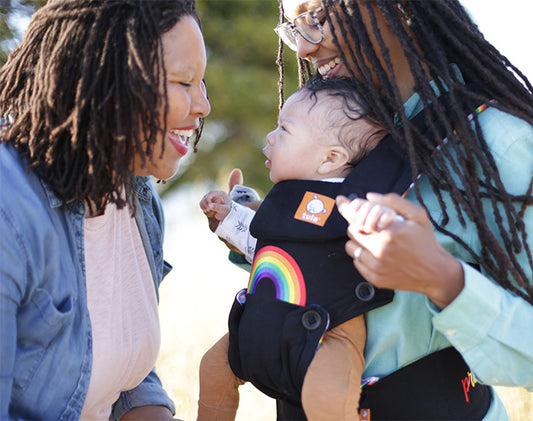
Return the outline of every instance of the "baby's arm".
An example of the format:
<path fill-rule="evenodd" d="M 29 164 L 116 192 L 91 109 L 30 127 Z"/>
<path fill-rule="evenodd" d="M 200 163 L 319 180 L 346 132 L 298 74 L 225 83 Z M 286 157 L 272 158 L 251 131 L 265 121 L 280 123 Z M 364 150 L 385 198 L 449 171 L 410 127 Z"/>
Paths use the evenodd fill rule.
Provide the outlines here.
<path fill-rule="evenodd" d="M 203 197 L 199 205 L 208 218 L 214 218 L 219 222 L 214 231 L 222 240 L 239 250 L 245 257 L 248 262 L 252 263 L 255 252 L 256 239 L 250 235 L 249 226 L 255 214 L 254 210 L 238 204 L 230 199 L 229 195 L 222 191 L 211 191 Z"/>
<path fill-rule="evenodd" d="M 353 201 L 355 208 L 355 223 L 359 231 L 367 233 L 376 232 L 386 229 L 394 222 L 400 222 L 404 220 L 402 216 L 397 214 L 393 209 L 383 205 L 370 202 L 364 199 L 358 198 Z"/>

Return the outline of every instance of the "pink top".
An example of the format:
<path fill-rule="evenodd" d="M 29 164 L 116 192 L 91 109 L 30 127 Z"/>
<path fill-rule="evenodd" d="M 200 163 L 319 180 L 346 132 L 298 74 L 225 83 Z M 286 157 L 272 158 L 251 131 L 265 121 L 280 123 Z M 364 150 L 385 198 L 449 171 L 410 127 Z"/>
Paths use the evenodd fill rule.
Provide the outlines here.
<path fill-rule="evenodd" d="M 120 392 L 135 388 L 149 373 L 155 364 L 160 344 L 160 329 L 156 295 L 153 281 L 147 258 L 135 220 L 131 216 L 128 207 L 118 211 L 114 204 L 108 204 L 103 215 L 85 219 L 85 263 L 88 306 L 92 328 L 93 361 L 89 388 L 81 415 L 81 420 L 107 420 L 110 414 L 112 404 L 118 399 Z"/>

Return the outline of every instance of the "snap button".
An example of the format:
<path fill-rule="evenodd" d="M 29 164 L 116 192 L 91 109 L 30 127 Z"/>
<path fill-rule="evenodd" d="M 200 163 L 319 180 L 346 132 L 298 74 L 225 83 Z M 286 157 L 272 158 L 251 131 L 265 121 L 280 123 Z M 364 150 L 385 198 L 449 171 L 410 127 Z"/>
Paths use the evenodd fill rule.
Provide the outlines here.
<path fill-rule="evenodd" d="M 241 289 L 236 295 L 236 300 L 243 306 L 246 301 L 246 297 L 247 289 Z"/>
<path fill-rule="evenodd" d="M 447 329 L 446 331 L 446 335 L 451 336 L 455 336 L 457 332 L 455 329 Z"/>
<path fill-rule="evenodd" d="M 304 327 L 308 330 L 314 330 L 316 329 L 320 326 L 322 317 L 319 313 L 313 310 L 307 310 L 302 316 L 302 323 Z"/>
<path fill-rule="evenodd" d="M 355 294 L 360 300 L 365 301 L 369 301 L 374 297 L 375 293 L 375 289 L 373 285 L 367 282 L 361 282 L 356 286 L 355 290 Z"/>

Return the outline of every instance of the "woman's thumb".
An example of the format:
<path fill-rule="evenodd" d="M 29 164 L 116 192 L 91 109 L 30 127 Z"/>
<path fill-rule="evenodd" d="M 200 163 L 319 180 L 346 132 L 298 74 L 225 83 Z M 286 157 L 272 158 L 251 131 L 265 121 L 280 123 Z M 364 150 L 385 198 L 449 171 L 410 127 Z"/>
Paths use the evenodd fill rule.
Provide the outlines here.
<path fill-rule="evenodd" d="M 243 175 L 241 170 L 237 168 L 236 168 L 231 171 L 231 172 L 228 180 L 229 192 L 231 192 L 234 186 L 237 185 L 242 185 L 243 183 Z"/>

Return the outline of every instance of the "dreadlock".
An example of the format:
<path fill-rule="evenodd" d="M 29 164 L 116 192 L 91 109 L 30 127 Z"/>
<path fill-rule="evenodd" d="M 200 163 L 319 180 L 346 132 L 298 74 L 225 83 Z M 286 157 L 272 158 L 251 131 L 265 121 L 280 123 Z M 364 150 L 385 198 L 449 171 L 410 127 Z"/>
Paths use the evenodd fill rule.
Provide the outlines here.
<path fill-rule="evenodd" d="M 488 274 L 504 287 L 533 303 L 533 288 L 517 258 L 520 253 L 524 253 L 533 272 L 533 260 L 523 219 L 525 209 L 533 204 L 533 177 L 526 193 L 519 196 L 510 194 L 506 191 L 482 132 L 475 108 L 483 104 L 490 105 L 533 124 L 533 88 L 528 79 L 487 41 L 457 0 L 424 1 L 412 0 L 323 0 L 327 21 L 333 29 L 333 40 L 360 95 L 361 102 L 370 115 L 380 122 L 398 143 L 406 149 L 410 160 L 413 180 L 422 172 L 426 175 L 442 209 L 444 219 L 439 223 L 430 216 L 432 223 L 437 230 L 451 237 L 465 248 Z M 401 43 L 415 82 L 415 89 L 425 107 L 428 125 L 435 139 L 447 139 L 451 148 L 439 148 L 439 153 L 434 154 L 437 145 L 422 134 L 407 117 L 388 51 L 378 24 L 377 13 L 382 14 Z M 469 220 L 475 224 L 482 248 L 477 252 L 467 245 L 462 239 L 445 228 L 451 217 L 443 199 L 449 194 L 460 222 L 464 227 Z M 488 225 L 481 200 L 490 204 L 492 215 L 498 226 L 497 232 L 493 232 Z M 456 64 L 464 77 L 466 84 L 457 78 L 451 64 Z M 419 185 L 415 183 L 416 196 L 424 208 L 428 209 L 421 195 Z M 340 47 L 340 42 L 354 46 L 347 54 Z M 440 99 L 430 84 L 432 80 L 440 92 L 447 92 Z M 377 46 L 373 46 L 370 36 L 375 38 Z"/>
<path fill-rule="evenodd" d="M 284 50 L 284 46 L 283 41 L 279 37 L 278 52 L 276 63 L 278 67 L 280 78 L 278 83 L 279 99 L 279 109 L 280 111 L 285 100 L 284 95 L 284 78 L 285 74 L 284 69 L 284 62 L 283 58 Z M 299 83 L 300 87 L 307 83 L 312 77 L 312 73 L 310 63 L 306 60 L 297 57 L 298 75 Z M 283 5 L 281 1 L 279 3 L 279 22 L 282 23 L 285 19 Z"/>
<path fill-rule="evenodd" d="M 0 71 L 0 115 L 11 123 L 3 127 L 1 142 L 11 143 L 59 198 L 65 201 L 76 199 L 84 200 L 101 209 L 107 201 L 114 202 L 120 208 L 132 202 L 134 155 L 139 153 L 144 163 L 152 158 L 155 144 L 167 128 L 160 124 L 168 110 L 166 86 L 166 73 L 163 63 L 161 35 L 172 28 L 184 14 L 196 17 L 194 0 L 52 0 L 34 14 L 22 42 L 11 54 L 6 64 Z"/>

